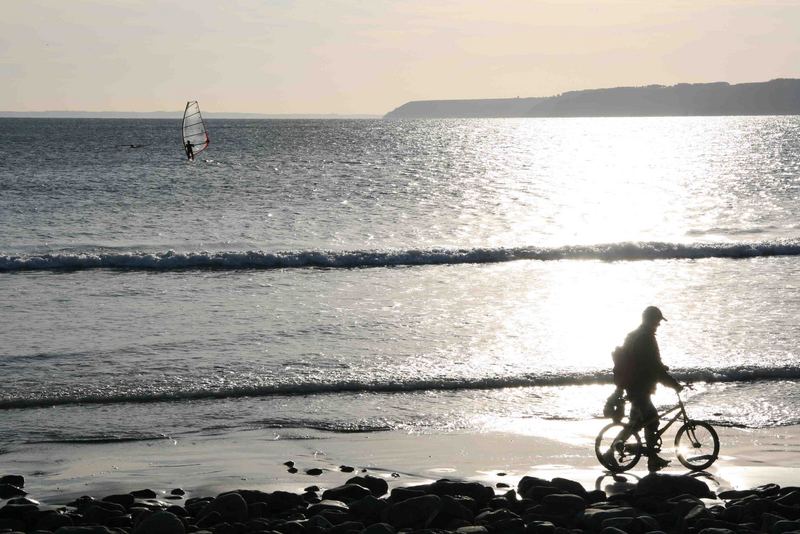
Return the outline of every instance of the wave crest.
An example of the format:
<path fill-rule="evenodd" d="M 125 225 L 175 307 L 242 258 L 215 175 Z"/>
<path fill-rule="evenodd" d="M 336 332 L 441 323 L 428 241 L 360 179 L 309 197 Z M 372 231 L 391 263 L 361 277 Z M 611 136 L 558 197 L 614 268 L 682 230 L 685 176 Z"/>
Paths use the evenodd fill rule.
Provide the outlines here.
<path fill-rule="evenodd" d="M 432 391 L 489 390 L 522 387 L 580 386 L 612 383 L 611 371 L 596 371 L 594 372 L 487 377 L 470 379 L 456 378 L 439 378 L 390 382 L 369 382 L 347 381 L 323 383 L 315 382 L 234 387 L 212 390 L 191 390 L 168 392 L 138 393 L 125 393 L 106 395 L 58 395 L 30 398 L 8 398 L 0 400 L 0 410 L 47 407 L 60 405 L 146 403 L 252 397 L 314 395 L 348 393 L 410 393 Z M 769 367 L 748 367 L 713 369 L 675 369 L 672 374 L 681 382 L 703 382 L 707 383 L 800 380 L 800 366 Z"/>
<path fill-rule="evenodd" d="M 193 269 L 217 269 L 221 270 L 299 268 L 353 268 L 481 263 L 496 263 L 520 260 L 583 260 L 621 261 L 674 259 L 731 258 L 735 259 L 774 256 L 800 256 L 800 240 L 787 241 L 752 243 L 699 243 L 691 244 L 660 242 L 632 242 L 579 246 L 495 248 L 329 251 L 321 250 L 275 252 L 255 251 L 201 252 L 181 252 L 169 251 L 150 253 L 138 252 L 57 253 L 34 255 L 0 255 L 0 272 L 34 271 L 39 270 L 64 271 L 96 269 L 171 271 Z"/>

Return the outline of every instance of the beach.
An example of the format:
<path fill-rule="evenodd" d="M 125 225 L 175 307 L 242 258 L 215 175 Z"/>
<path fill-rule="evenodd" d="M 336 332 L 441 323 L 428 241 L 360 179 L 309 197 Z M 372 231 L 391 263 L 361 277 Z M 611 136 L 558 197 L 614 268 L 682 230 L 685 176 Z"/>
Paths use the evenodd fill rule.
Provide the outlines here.
<path fill-rule="evenodd" d="M 192 496 L 206 496 L 240 488 L 299 492 L 309 485 L 336 487 L 353 475 L 341 471 L 341 465 L 385 479 L 390 487 L 428 483 L 441 478 L 478 482 L 495 487 L 501 482 L 514 488 L 524 475 L 549 479 L 559 476 L 577 481 L 589 489 L 603 489 L 615 483 L 593 455 L 593 440 L 603 421 L 544 422 L 542 436 L 498 432 L 421 434 L 393 431 L 374 433 L 337 433 L 299 429 L 242 432 L 221 435 L 107 444 L 39 444 L 3 455 L 3 470 L 25 475 L 27 492 L 44 503 L 64 504 L 80 496 L 125 493 L 147 487 L 164 496 L 178 486 Z M 800 448 L 800 427 L 795 426 L 772 430 L 718 428 L 722 452 L 705 479 L 713 490 L 745 489 L 769 483 L 791 486 L 800 483 L 796 458 Z M 665 446 L 663 456 L 673 462 L 663 473 L 682 474 L 687 472 L 672 455 L 670 446 Z M 645 460 L 623 477 L 632 482 L 647 474 Z M 291 474 L 284 462 L 293 462 L 297 472 Z M 315 477 L 304 471 L 315 468 L 323 471 Z"/>
<path fill-rule="evenodd" d="M 0 534 L 800 534 L 800 1 L 693 2 L 485 1 L 93 1 L 9 0 L 0 21 L 0 321 Z"/>
<path fill-rule="evenodd" d="M 482 485 L 500 496 L 528 478 L 573 480 L 590 492 L 624 493 L 647 474 L 643 462 L 617 480 L 606 475 L 592 452 L 604 402 L 613 389 L 611 353 L 639 323 L 644 307 L 656 304 L 669 320 L 657 332 L 663 360 L 677 380 L 696 386 L 682 395 L 690 417 L 710 422 L 721 434 L 721 456 L 702 477 L 712 492 L 795 483 L 800 402 L 798 263 L 798 118 L 778 117 L 681 117 L 398 121 L 350 120 L 209 120 L 213 144 L 191 163 L 175 143 L 176 125 L 167 120 L 0 119 L 0 300 L 4 321 L 0 334 L 0 473 L 24 476 L 24 491 L 45 506 L 63 506 L 86 494 L 96 498 L 148 489 L 158 501 L 183 503 L 238 490 L 300 494 L 314 484 L 324 493 L 363 473 L 385 480 L 389 492 L 449 479 Z M 665 438 L 666 474 L 683 475 Z M 659 408 L 675 403 L 674 392 L 661 388 L 653 398 Z M 106 146 L 122 131 L 124 148 Z M 63 150 L 46 149 L 56 139 Z"/>
<path fill-rule="evenodd" d="M 679 531 L 689 524 L 742 531 L 769 530 L 781 518 L 795 520 L 792 488 L 798 484 L 798 468 L 794 461 L 800 441 L 800 427 L 787 427 L 778 432 L 720 428 L 721 456 L 710 469 L 692 478 L 685 468 L 674 464 L 653 477 L 642 466 L 616 476 L 599 467 L 591 443 L 598 420 L 567 423 L 542 423 L 542 435 L 518 435 L 500 432 L 415 434 L 397 432 L 337 434 L 296 428 L 267 432 L 252 431 L 193 439 L 105 444 L 55 445 L 40 444 L 23 451 L 4 454 L 3 468 L 13 467 L 24 479 L 25 496 L 3 501 L 7 509 L 0 508 L 0 525 L 51 527 L 57 532 L 56 525 L 106 525 L 110 532 L 255 532 L 270 525 L 283 533 L 289 520 L 301 531 L 330 532 L 382 532 L 436 526 L 439 532 L 465 532 L 457 528 L 484 528 L 473 532 L 531 532 L 537 529 L 570 527 L 585 532 L 600 531 L 601 519 L 629 518 L 614 527 L 629 533 L 641 532 L 642 514 L 656 530 Z M 770 502 L 784 515 L 766 514 L 759 507 L 759 529 L 741 515 L 738 528 L 731 514 L 753 504 L 753 495 Z M 468 499 L 474 508 L 468 517 L 454 516 L 448 498 Z M 689 513 L 689 503 L 706 511 Z M 664 501 L 656 508 L 653 502 L 654 495 Z M 670 458 L 668 446 L 661 455 Z"/>

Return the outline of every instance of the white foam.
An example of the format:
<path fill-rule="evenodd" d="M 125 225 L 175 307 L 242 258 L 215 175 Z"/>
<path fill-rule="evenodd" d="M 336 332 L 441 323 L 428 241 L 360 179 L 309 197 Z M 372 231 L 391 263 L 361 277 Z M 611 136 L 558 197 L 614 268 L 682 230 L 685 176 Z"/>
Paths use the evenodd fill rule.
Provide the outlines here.
<path fill-rule="evenodd" d="M 10 272 L 36 270 L 63 271 L 67 270 L 112 269 L 170 271 L 192 269 L 260 269 L 320 267 L 325 268 L 348 268 L 505 262 L 519 260 L 540 260 L 586 259 L 613 261 L 719 258 L 735 259 L 772 256 L 800 256 L 800 240 L 785 241 L 750 243 L 703 243 L 633 242 L 547 248 L 536 247 L 448 249 L 327 251 L 323 250 L 272 252 L 261 251 L 193 252 L 168 251 L 151 253 L 137 252 L 58 253 L 35 255 L 0 255 L 0 271 Z"/>
<path fill-rule="evenodd" d="M 339 381 L 323 382 L 280 383 L 268 385 L 162 392 L 122 393 L 118 394 L 72 394 L 27 398 L 9 398 L 0 400 L 0 410 L 75 404 L 106 404 L 168 402 L 203 399 L 280 396 L 315 395 L 346 393 L 385 393 L 472 390 L 487 390 L 523 387 L 578 386 L 594 384 L 609 384 L 613 381 L 610 370 L 597 372 L 550 374 L 530 374 L 515 376 L 499 376 L 476 378 L 437 378 L 380 382 Z M 686 369 L 676 369 L 671 372 L 680 382 L 746 382 L 792 380 L 800 380 L 800 366 L 769 367 L 753 367 Z"/>

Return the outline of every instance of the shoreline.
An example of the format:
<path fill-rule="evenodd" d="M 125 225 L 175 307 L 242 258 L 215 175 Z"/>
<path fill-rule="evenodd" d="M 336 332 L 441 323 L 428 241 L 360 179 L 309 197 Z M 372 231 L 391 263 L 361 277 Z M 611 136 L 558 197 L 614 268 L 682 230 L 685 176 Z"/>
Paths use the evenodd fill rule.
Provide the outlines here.
<path fill-rule="evenodd" d="M 275 532 L 286 534 L 394 534 L 398 532 L 477 534 L 504 532 L 515 534 L 638 534 L 655 531 L 679 534 L 704 531 L 724 534 L 766 532 L 775 534 L 800 527 L 800 490 L 794 461 L 800 441 L 800 426 L 765 430 L 719 429 L 723 453 L 708 472 L 692 473 L 674 465 L 654 475 L 638 467 L 619 476 L 603 471 L 594 457 L 593 436 L 604 420 L 545 422 L 529 425 L 529 435 L 505 432 L 408 434 L 397 431 L 341 434 L 307 429 L 258 430 L 166 440 L 88 444 L 45 443 L 25 446 L 0 456 L 0 528 L 15 532 L 121 534 L 241 534 Z"/>
<path fill-rule="evenodd" d="M 149 488 L 164 496 L 173 488 L 182 488 L 189 495 L 203 496 L 243 488 L 265 491 L 300 491 L 311 484 L 328 489 L 342 484 L 354 474 L 368 474 L 385 479 L 390 488 L 429 483 L 442 478 L 485 484 L 502 491 L 501 483 L 514 488 L 525 475 L 543 478 L 564 477 L 581 483 L 585 488 L 600 489 L 613 482 L 594 457 L 593 437 L 606 420 L 582 421 L 532 421 L 526 434 L 499 431 L 411 434 L 398 431 L 363 433 L 338 433 L 305 429 L 250 430 L 218 435 L 186 436 L 176 439 L 90 444 L 42 443 L 18 446 L 0 457 L 0 474 L 19 474 L 25 476 L 27 492 L 45 504 L 63 504 L 83 495 L 111 494 Z M 800 425 L 768 429 L 717 428 L 722 445 L 719 460 L 707 471 L 711 490 L 745 489 L 773 482 L 783 486 L 800 485 L 800 470 L 796 461 L 800 452 Z M 662 455 L 674 461 L 662 474 L 686 474 L 666 443 Z M 647 473 L 643 461 L 623 477 L 630 482 L 643 478 Z M 294 462 L 297 473 L 289 472 L 285 462 Z M 340 466 L 352 466 L 354 473 L 341 472 Z M 304 473 L 309 469 L 320 469 L 317 476 Z"/>
<path fill-rule="evenodd" d="M 797 480 L 798 468 L 791 466 L 794 445 L 776 449 L 776 443 L 798 443 L 800 427 L 784 428 L 781 432 L 722 429 L 723 454 L 707 473 L 689 473 L 675 466 L 653 475 L 637 469 L 618 476 L 602 471 L 586 444 L 601 421 L 543 423 L 531 428 L 533 436 L 503 432 L 418 434 L 399 433 L 342 434 L 290 429 L 281 432 L 249 431 L 190 439 L 86 445 L 42 444 L 2 455 L 0 528 L 15 532 L 121 534 L 241 534 L 275 532 L 286 534 L 393 534 L 404 532 L 483 534 L 498 532 L 517 534 L 639 534 L 643 532 L 724 534 L 766 532 L 777 534 L 800 527 L 800 490 L 790 481 Z M 790 482 L 775 484 L 775 474 Z"/>

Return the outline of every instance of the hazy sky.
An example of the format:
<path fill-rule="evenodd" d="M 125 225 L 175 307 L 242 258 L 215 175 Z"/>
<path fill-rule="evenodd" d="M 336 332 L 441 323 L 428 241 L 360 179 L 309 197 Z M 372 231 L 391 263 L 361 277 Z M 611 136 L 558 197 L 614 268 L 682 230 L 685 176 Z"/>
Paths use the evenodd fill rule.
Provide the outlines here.
<path fill-rule="evenodd" d="M 0 110 L 102 110 L 125 111 L 180 110 L 187 99 L 199 99 L 205 111 L 244 111 L 270 113 L 385 113 L 409 100 L 535 96 L 547 96 L 567 90 L 658 83 L 729 81 L 764 81 L 778 77 L 800 77 L 800 0 L 645 0 L 641 1 L 603 0 L 183 0 L 0 0 Z"/>

